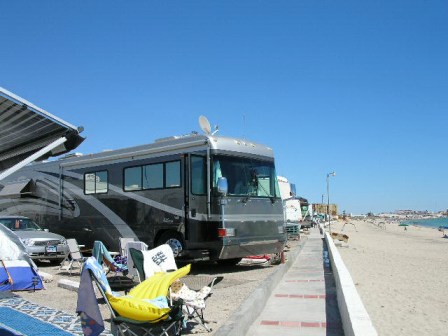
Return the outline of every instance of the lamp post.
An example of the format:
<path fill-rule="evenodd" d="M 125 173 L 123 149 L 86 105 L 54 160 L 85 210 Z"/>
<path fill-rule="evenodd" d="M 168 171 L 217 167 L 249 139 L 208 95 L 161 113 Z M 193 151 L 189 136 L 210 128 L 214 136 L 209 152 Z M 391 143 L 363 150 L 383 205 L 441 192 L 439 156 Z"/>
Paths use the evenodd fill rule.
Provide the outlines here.
<path fill-rule="evenodd" d="M 330 212 L 330 201 L 329 184 L 329 177 L 332 176 L 336 176 L 336 174 L 333 170 L 333 172 L 327 174 L 326 178 L 327 188 L 327 219 L 328 217 L 329 231 L 331 235 L 331 229 Z"/>

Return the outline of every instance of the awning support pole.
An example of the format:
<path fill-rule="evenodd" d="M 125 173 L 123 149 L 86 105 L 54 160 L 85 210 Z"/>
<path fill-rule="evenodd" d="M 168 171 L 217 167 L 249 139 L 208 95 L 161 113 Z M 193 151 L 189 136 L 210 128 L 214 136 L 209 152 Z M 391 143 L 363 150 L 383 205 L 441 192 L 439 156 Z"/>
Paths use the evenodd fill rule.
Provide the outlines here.
<path fill-rule="evenodd" d="M 61 137 L 28 157 L 23 160 L 15 165 L 4 171 L 0 174 L 0 181 L 7 177 L 26 165 L 34 161 L 45 154 L 66 141 L 67 141 L 67 137 Z"/>

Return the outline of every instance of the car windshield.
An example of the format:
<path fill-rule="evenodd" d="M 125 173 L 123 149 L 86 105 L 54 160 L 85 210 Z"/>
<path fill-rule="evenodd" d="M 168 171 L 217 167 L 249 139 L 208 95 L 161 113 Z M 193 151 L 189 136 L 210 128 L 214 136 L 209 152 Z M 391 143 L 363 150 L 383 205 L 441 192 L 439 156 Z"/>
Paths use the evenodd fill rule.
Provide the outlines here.
<path fill-rule="evenodd" d="M 0 218 L 0 223 L 9 229 L 13 231 L 40 231 L 42 230 L 37 223 L 27 218 Z"/>
<path fill-rule="evenodd" d="M 235 157 L 220 155 L 215 155 L 213 158 L 213 186 L 216 187 L 219 177 L 226 177 L 228 182 L 228 194 L 231 195 L 257 197 L 279 198 L 280 196 L 275 170 L 274 163 L 269 161 L 258 160 L 249 158 Z"/>

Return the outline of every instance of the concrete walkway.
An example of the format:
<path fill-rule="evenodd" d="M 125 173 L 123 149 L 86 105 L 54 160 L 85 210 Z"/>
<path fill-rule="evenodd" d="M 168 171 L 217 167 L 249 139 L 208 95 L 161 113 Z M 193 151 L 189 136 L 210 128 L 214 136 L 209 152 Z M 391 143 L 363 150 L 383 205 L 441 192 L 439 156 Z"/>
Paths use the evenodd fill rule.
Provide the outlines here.
<path fill-rule="evenodd" d="M 308 237 L 299 255 L 273 291 L 262 312 L 251 326 L 246 335 L 252 336 L 275 335 L 303 335 L 312 336 L 316 335 L 337 336 L 344 336 L 342 324 L 337 302 L 335 282 L 332 271 L 325 241 L 317 228 L 312 228 Z"/>

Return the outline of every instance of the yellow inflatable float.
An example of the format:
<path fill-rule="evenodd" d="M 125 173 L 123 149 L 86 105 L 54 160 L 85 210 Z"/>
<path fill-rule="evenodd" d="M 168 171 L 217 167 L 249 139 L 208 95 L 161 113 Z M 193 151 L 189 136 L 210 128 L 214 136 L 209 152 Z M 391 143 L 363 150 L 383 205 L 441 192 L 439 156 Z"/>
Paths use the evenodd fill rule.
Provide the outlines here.
<path fill-rule="evenodd" d="M 190 272 L 191 265 L 189 264 L 175 271 L 167 273 L 156 273 L 132 289 L 127 296 L 117 296 L 107 291 L 106 295 L 112 307 L 119 316 L 135 320 L 149 322 L 156 322 L 167 319 L 170 311 L 164 298 L 168 295 L 168 291 L 171 284 L 176 280 L 186 275 Z"/>

